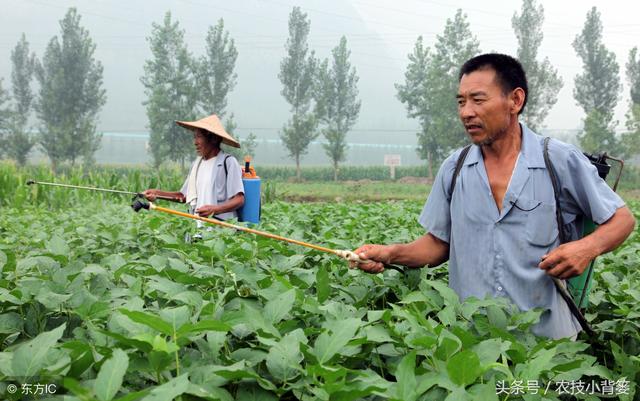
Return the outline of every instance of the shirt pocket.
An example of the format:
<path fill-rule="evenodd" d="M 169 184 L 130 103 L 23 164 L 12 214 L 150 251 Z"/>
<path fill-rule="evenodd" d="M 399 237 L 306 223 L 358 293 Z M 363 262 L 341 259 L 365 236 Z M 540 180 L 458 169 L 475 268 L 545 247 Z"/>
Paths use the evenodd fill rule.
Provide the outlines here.
<path fill-rule="evenodd" d="M 519 199 L 518 203 L 519 209 L 526 211 L 527 215 L 526 224 L 526 238 L 529 243 L 536 246 L 550 246 L 557 238 L 559 233 L 558 230 L 555 209 L 555 204 L 536 200 Z"/>

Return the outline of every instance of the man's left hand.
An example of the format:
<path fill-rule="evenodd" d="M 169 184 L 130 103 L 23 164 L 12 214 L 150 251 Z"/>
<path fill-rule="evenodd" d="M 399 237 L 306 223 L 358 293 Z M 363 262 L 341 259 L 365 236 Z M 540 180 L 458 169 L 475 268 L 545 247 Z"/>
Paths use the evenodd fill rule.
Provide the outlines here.
<path fill-rule="evenodd" d="M 562 279 L 568 279 L 582 274 L 592 260 L 599 255 L 594 254 L 593 247 L 581 240 L 563 244 L 558 247 L 547 254 L 543 255 L 538 267 L 546 271 L 548 275 Z"/>
<path fill-rule="evenodd" d="M 217 209 L 216 206 L 212 205 L 203 205 L 195 210 L 195 211 L 199 216 L 204 217 L 208 217 L 217 213 Z"/>

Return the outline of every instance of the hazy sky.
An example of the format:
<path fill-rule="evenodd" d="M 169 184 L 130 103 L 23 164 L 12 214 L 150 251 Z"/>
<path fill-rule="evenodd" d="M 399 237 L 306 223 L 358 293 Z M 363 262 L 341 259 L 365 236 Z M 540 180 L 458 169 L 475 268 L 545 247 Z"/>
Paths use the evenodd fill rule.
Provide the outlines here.
<path fill-rule="evenodd" d="M 51 36 L 59 34 L 59 24 L 69 6 L 77 7 L 82 17 L 82 25 L 88 29 L 97 46 L 95 57 L 103 63 L 107 102 L 101 114 L 99 127 L 104 130 L 144 131 L 147 124 L 140 81 L 144 60 L 150 56 L 147 39 L 153 22 L 160 22 L 168 10 L 185 30 L 189 49 L 195 54 L 203 54 L 206 30 L 222 17 L 239 51 L 237 64 L 238 84 L 230 99 L 229 110 L 235 113 L 240 133 L 252 131 L 258 134 L 273 135 L 289 118 L 288 106 L 280 94 L 281 86 L 277 76 L 288 32 L 287 22 L 292 6 L 299 5 L 311 20 L 310 48 L 326 58 L 344 34 L 352 53 L 352 62 L 360 76 L 361 114 L 352 138 L 363 132 L 369 137 L 395 135 L 398 142 L 415 142 L 415 121 L 407 119 L 404 107 L 396 98 L 394 84 L 402 81 L 408 58 L 418 35 L 423 35 L 426 45 L 432 46 L 436 36 L 442 32 L 447 18 L 452 18 L 459 7 L 465 12 L 483 51 L 495 51 L 516 54 L 517 44 L 510 22 L 514 12 L 520 11 L 521 2 L 492 0 L 479 1 L 375 0 L 315 0 L 303 1 L 281 0 L 240 0 L 230 1 L 208 0 L 0 0 L 0 76 L 6 89 L 10 79 L 10 53 L 23 31 L 39 58 Z M 625 66 L 630 48 L 640 45 L 640 1 L 562 1 L 541 1 L 545 9 L 544 35 L 540 56 L 547 56 L 560 73 L 565 84 L 545 124 L 549 129 L 577 129 L 584 115 L 572 96 L 574 76 L 581 71 L 581 63 L 570 44 L 582 28 L 588 10 L 594 5 L 601 11 L 605 45 L 616 53 L 624 86 L 616 115 L 623 127 L 628 101 Z"/>

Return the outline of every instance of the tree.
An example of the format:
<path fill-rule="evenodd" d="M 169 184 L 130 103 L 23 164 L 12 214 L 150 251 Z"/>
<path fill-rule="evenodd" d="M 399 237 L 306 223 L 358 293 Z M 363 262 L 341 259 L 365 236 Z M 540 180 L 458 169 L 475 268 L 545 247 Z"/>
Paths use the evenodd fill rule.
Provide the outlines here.
<path fill-rule="evenodd" d="M 623 149 L 623 153 L 625 157 L 631 157 L 640 153 L 640 57 L 638 57 L 638 48 L 634 47 L 629 54 L 629 59 L 626 65 L 626 74 L 630 89 L 630 106 L 629 111 L 626 116 L 627 119 L 626 124 L 628 131 L 623 135 L 621 140 Z"/>
<path fill-rule="evenodd" d="M 523 0 L 522 10 L 519 16 L 515 12 L 512 18 L 512 25 L 519 43 L 517 57 L 522 64 L 527 76 L 529 90 L 526 107 L 522 115 L 525 122 L 529 127 L 535 130 L 541 127 L 550 110 L 557 101 L 558 93 L 563 86 L 563 82 L 556 69 L 555 70 L 546 56 L 542 62 L 537 61 L 538 50 L 543 39 L 542 24 L 544 20 L 544 10 L 542 5 L 536 6 L 535 0 Z"/>
<path fill-rule="evenodd" d="M 353 126 L 357 120 L 361 105 L 358 99 L 358 90 L 357 86 L 358 78 L 355 68 L 350 65 L 349 58 L 350 52 L 347 48 L 347 39 L 343 36 L 340 41 L 339 45 L 332 50 L 333 60 L 331 69 L 326 59 L 319 68 L 318 77 L 318 93 L 316 99 L 316 117 L 324 125 L 323 134 L 328 143 L 323 146 L 326 153 L 332 161 L 334 169 L 334 180 L 337 181 L 338 171 L 338 163 L 346 159 L 346 134 Z"/>
<path fill-rule="evenodd" d="M 310 23 L 299 7 L 294 7 L 289 17 L 289 36 L 285 46 L 287 54 L 281 63 L 279 77 L 283 85 L 282 95 L 291 106 L 292 117 L 284 127 L 280 137 L 288 150 L 291 157 L 295 158 L 297 179 L 300 179 L 300 157 L 306 153 L 309 145 L 319 134 L 316 130 L 317 126 L 317 121 L 311 109 L 314 92 L 314 83 L 317 67 L 317 62 L 314 51 L 308 54 L 307 38 L 310 28 Z"/>
<path fill-rule="evenodd" d="M 428 161 L 429 177 L 433 179 L 433 165 L 441 162 L 450 151 L 463 145 L 466 140 L 458 117 L 455 96 L 458 86 L 458 72 L 461 65 L 470 58 L 479 53 L 479 43 L 470 30 L 466 17 L 459 8 L 453 19 L 447 19 L 443 34 L 437 36 L 434 53 L 424 46 L 422 37 L 418 38 L 413 53 L 409 55 L 409 64 L 405 73 L 405 84 L 396 84 L 398 99 L 406 105 L 409 117 L 418 119 L 422 130 L 417 134 L 419 146 L 417 150 L 420 158 Z"/>
<path fill-rule="evenodd" d="M 188 50 L 184 41 L 184 31 L 180 29 L 179 23 L 172 21 L 170 12 L 166 12 L 162 24 L 153 23 L 151 35 L 148 39 L 151 48 L 152 58 L 144 62 L 144 74 L 141 81 L 145 88 L 147 100 L 143 103 L 146 107 L 150 126 L 150 148 L 156 168 L 167 159 L 179 162 L 184 170 L 186 160 L 192 156 L 192 137 L 183 128 L 176 125 L 174 120 L 194 120 L 196 116 L 196 109 L 198 97 L 196 83 L 196 63 Z"/>
<path fill-rule="evenodd" d="M 237 74 L 234 72 L 235 64 L 238 54 L 234 44 L 234 40 L 229 38 L 229 33 L 224 30 L 224 23 L 221 18 L 215 27 L 210 27 L 206 39 L 206 55 L 202 57 L 198 65 L 198 75 L 199 103 L 205 115 L 216 114 L 221 120 L 226 114 L 227 99 L 229 92 L 233 90 L 236 84 Z"/>
<path fill-rule="evenodd" d="M 55 35 L 48 44 L 41 64 L 36 65 L 36 77 L 40 86 L 35 108 L 41 124 L 38 141 L 51 161 L 52 168 L 55 172 L 59 163 L 69 160 L 73 166 L 76 160 L 81 157 L 86 161 L 92 160 L 93 155 L 100 145 L 101 135 L 96 133 L 96 121 L 98 113 L 106 101 L 106 94 L 103 88 L 103 68 L 101 63 L 94 58 L 95 46 L 87 30 L 80 25 L 80 16 L 75 8 L 70 8 L 61 22 L 61 41 Z"/>
<path fill-rule="evenodd" d="M 29 46 L 24 33 L 12 52 L 11 57 L 13 68 L 11 76 L 13 93 L 14 105 L 11 111 L 8 123 L 8 129 L 5 148 L 9 157 L 15 160 L 20 165 L 26 164 L 27 157 L 35 143 L 35 139 L 30 134 L 27 126 L 33 106 L 34 95 L 31 87 L 31 83 L 35 71 L 36 61 L 35 55 L 29 51 Z"/>
<path fill-rule="evenodd" d="M 3 157 L 5 152 L 8 146 L 7 141 L 8 141 L 7 137 L 9 132 L 10 121 L 10 117 L 11 113 L 8 107 L 2 105 L 8 101 L 9 97 L 7 91 L 3 89 L 2 84 L 2 79 L 0 79 L 0 157 Z"/>
<path fill-rule="evenodd" d="M 574 98 L 583 109 L 586 115 L 584 130 L 577 136 L 584 151 L 593 152 L 606 150 L 609 154 L 616 154 L 620 152 L 619 143 L 615 135 L 615 127 L 616 123 L 612 121 L 615 107 L 618 101 L 621 85 L 619 75 L 619 67 L 614 53 L 608 50 L 602 42 L 602 27 L 600 19 L 600 14 L 594 6 L 588 13 L 586 21 L 582 31 L 573 42 L 574 49 L 583 62 L 583 72 L 575 77 Z M 601 149 L 600 143 L 606 144 L 606 149 Z"/>

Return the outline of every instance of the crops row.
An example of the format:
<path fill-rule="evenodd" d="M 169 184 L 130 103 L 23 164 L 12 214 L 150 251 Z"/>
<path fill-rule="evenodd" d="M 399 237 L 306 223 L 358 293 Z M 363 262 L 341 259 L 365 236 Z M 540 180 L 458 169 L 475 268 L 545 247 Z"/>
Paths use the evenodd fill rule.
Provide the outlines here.
<path fill-rule="evenodd" d="M 568 398 L 551 385 L 547 394 L 498 394 L 498 384 L 537 381 L 542 389 L 552 383 L 584 381 L 618 383 L 614 399 L 631 400 L 637 397 L 640 374 L 640 270 L 640 246 L 638 230 L 617 253 L 600 258 L 592 304 L 587 316 L 598 333 L 598 341 L 554 341 L 535 337 L 529 330 L 542 311 L 518 312 L 503 300 L 468 300 L 462 304 L 446 284 L 446 267 L 411 271 L 404 276 L 392 270 L 376 276 L 347 269 L 343 260 L 315 251 L 225 229 L 205 232 L 205 240 L 189 246 L 181 239 L 192 223 L 152 212 L 133 213 L 125 201 L 113 200 L 100 206 L 69 207 L 54 211 L 44 208 L 3 206 L 0 218 L 0 305 L 0 393 L 4 399 L 22 399 L 26 396 L 7 392 L 7 386 L 29 383 L 54 383 L 67 400 L 273 400 L 277 399 L 324 400 L 555 400 Z M 406 242 L 422 232 L 415 220 L 421 203 L 290 205 L 276 202 L 265 206 L 261 229 L 339 249 L 351 249 L 364 242 Z M 586 393 L 575 398 L 595 400 L 599 397 Z M 640 205 L 632 204 L 637 215 Z"/>

